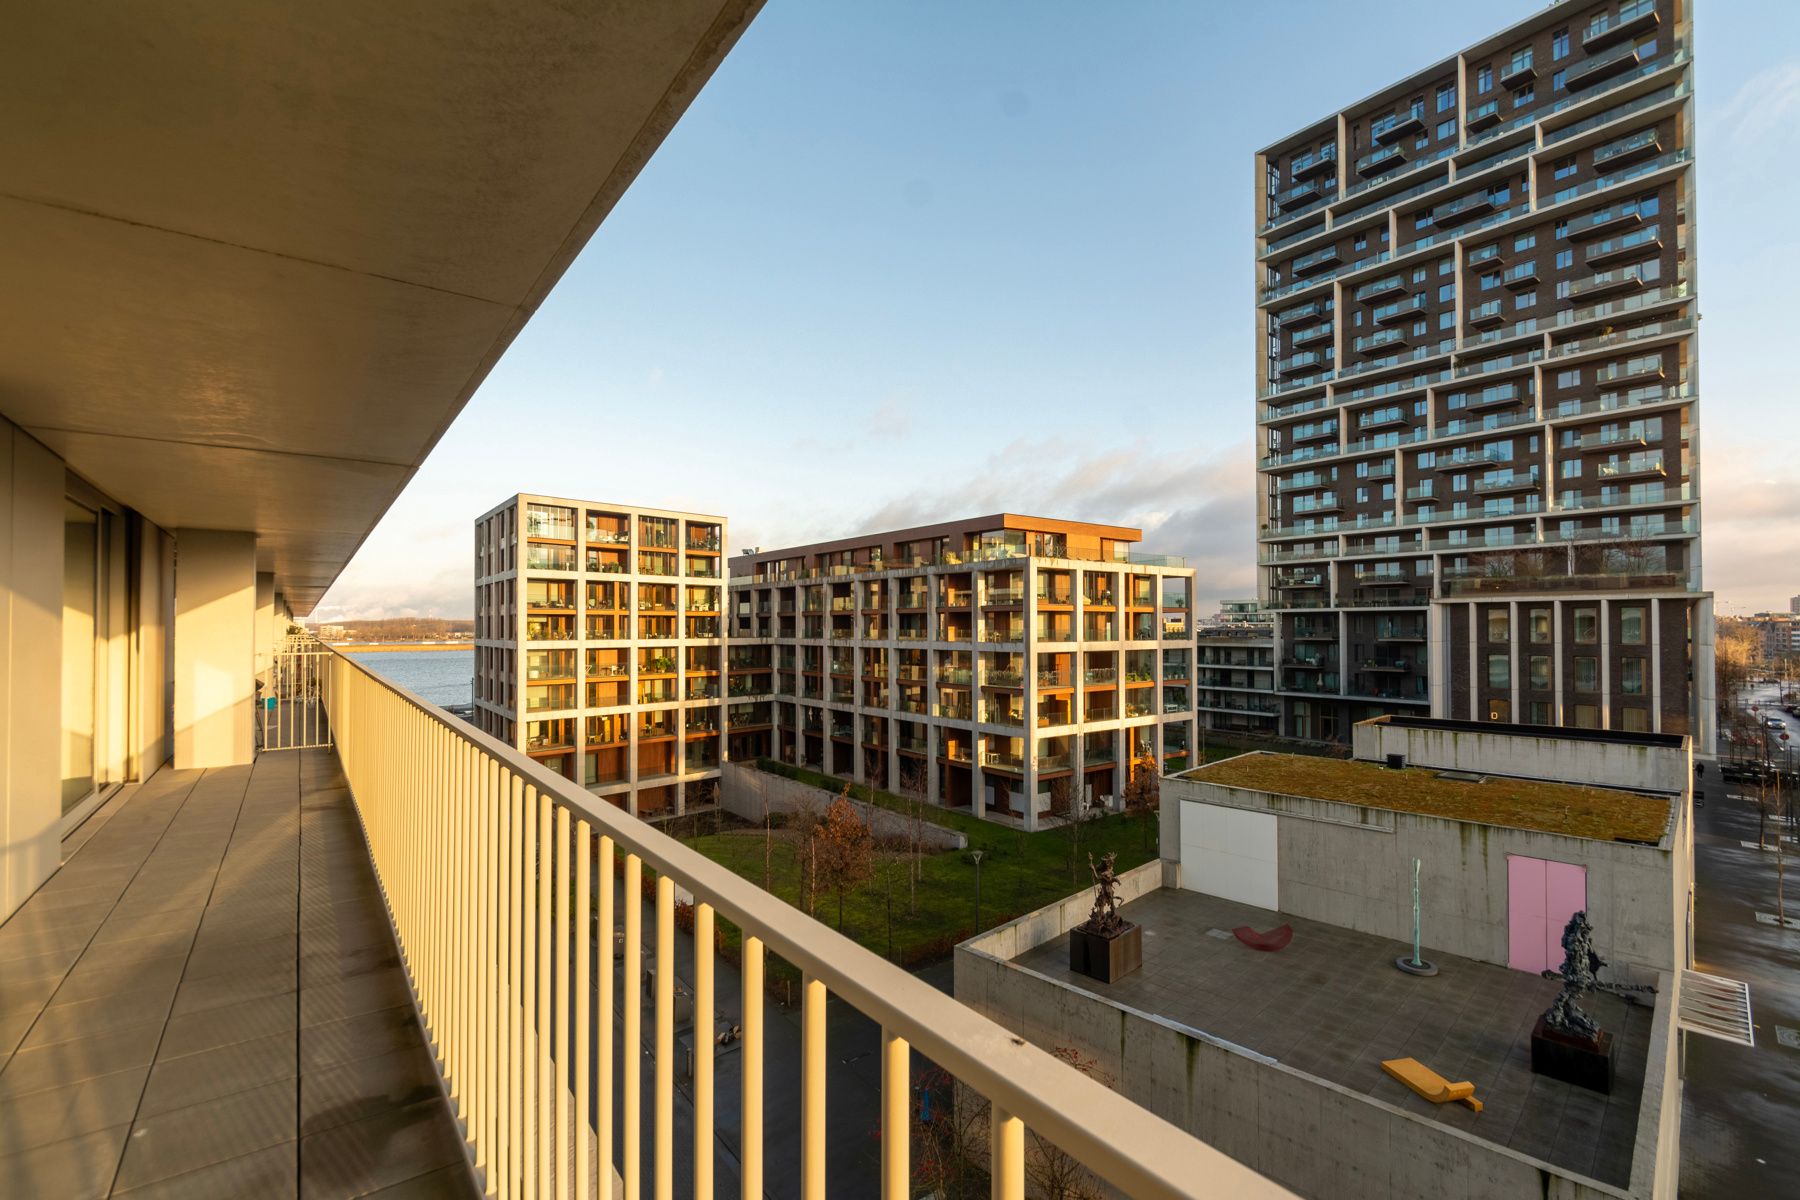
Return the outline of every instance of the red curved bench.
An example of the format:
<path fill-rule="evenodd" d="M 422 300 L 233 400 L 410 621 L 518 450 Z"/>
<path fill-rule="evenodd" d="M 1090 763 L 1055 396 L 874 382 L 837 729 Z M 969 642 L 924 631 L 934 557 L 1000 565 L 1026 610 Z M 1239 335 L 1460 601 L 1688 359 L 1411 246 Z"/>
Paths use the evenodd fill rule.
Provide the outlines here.
<path fill-rule="evenodd" d="M 1233 931 L 1234 936 L 1244 944 L 1256 950 L 1272 952 L 1281 950 L 1291 943 L 1293 931 L 1290 925 L 1284 924 L 1266 932 L 1259 932 L 1248 926 L 1236 927 Z"/>

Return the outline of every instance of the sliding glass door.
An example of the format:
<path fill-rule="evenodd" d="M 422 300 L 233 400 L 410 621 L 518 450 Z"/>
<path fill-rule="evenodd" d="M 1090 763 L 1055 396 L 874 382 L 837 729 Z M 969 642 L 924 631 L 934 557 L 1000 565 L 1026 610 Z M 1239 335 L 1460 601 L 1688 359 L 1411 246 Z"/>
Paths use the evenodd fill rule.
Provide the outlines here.
<path fill-rule="evenodd" d="M 61 739 L 61 806 L 66 830 L 80 821 L 123 776 L 129 666 L 126 640 L 125 549 L 119 512 L 85 495 L 65 499 L 62 637 Z"/>

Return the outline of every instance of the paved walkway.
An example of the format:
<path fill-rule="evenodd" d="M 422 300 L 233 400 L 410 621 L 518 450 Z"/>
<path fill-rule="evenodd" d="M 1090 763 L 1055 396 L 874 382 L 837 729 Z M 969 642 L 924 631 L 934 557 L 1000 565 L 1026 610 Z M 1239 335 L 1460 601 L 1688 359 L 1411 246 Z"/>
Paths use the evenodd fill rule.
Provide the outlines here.
<path fill-rule="evenodd" d="M 443 1104 L 335 756 L 330 750 L 264 754 L 253 767 L 158 773 L 99 820 L 62 869 L 0 929 L 0 1195 L 26 1197 L 317 1197 L 470 1195 L 460 1138 Z"/>
<path fill-rule="evenodd" d="M 1757 923 L 1755 913 L 1776 911 L 1776 855 L 1756 849 L 1758 825 L 1755 802 L 1736 797 L 1755 785 L 1725 784 L 1711 767 L 1703 778 L 1704 805 L 1695 812 L 1695 967 L 1749 983 L 1756 1041 L 1753 1049 L 1702 1036 L 1687 1037 L 1680 1192 L 1683 1197 L 1787 1196 L 1800 1187 L 1800 1137 L 1795 1136 L 1800 1112 L 1800 1046 L 1781 1043 L 1779 1029 L 1800 1030 L 1800 932 Z M 1800 916 L 1800 846 L 1790 846 L 1786 857 L 1787 913 Z M 1769 823 L 1770 845 L 1779 825 Z"/>

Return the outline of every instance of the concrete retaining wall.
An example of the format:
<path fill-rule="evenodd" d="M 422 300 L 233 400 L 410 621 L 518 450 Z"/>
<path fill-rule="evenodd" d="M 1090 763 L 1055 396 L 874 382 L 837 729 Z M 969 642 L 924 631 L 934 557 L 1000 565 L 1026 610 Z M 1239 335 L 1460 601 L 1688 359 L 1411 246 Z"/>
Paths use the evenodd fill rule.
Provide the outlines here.
<path fill-rule="evenodd" d="M 1523 1195 L 1561 1200 L 1611 1200 L 1673 1194 L 1677 1148 L 1672 1130 L 1680 1101 L 1674 1076 L 1673 982 L 1665 975 L 1654 1018 L 1651 1054 L 1629 1192 L 1570 1173 L 1324 1080 L 1175 1022 L 1128 1007 L 1013 964 L 1009 959 L 1082 919 L 1084 897 L 1055 904 L 962 944 L 955 950 L 954 995 L 960 1000 L 1047 1049 L 1071 1047 L 1094 1059 L 1125 1096 L 1301 1195 L 1336 1200 L 1439 1200 L 1448 1194 L 1469 1200 L 1510 1200 Z M 1153 863 L 1124 877 L 1140 895 Z"/>
<path fill-rule="evenodd" d="M 721 804 L 727 812 L 753 823 L 763 822 L 766 802 L 769 811 L 787 815 L 810 803 L 822 814 L 838 793 L 763 771 L 752 765 L 728 762 L 722 764 L 720 783 Z M 851 802 L 878 840 L 899 839 L 911 840 L 913 823 L 902 814 L 852 798 Z M 919 830 L 922 846 L 931 852 L 966 849 L 966 835 L 926 820 Z"/>

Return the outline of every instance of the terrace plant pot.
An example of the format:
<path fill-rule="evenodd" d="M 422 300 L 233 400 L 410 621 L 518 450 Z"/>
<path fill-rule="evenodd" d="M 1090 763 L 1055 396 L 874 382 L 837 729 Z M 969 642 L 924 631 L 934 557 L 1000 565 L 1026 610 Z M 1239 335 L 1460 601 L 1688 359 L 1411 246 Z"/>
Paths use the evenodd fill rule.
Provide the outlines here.
<path fill-rule="evenodd" d="M 1077 927 L 1070 932 L 1070 969 L 1074 972 L 1105 983 L 1115 982 L 1139 968 L 1142 962 L 1142 927 L 1135 923 L 1127 923 L 1121 932 L 1110 938 Z"/>

